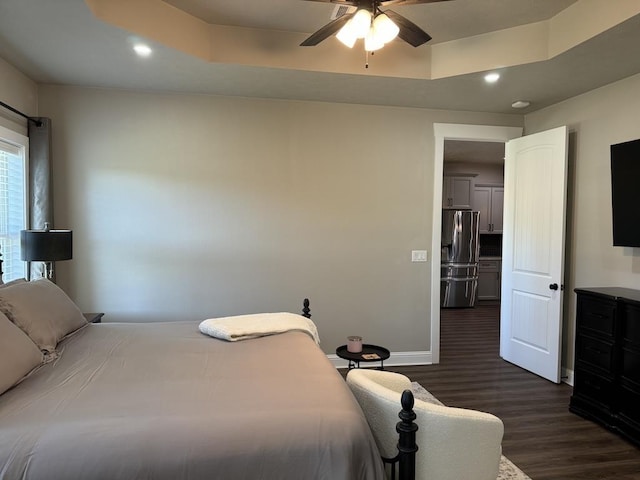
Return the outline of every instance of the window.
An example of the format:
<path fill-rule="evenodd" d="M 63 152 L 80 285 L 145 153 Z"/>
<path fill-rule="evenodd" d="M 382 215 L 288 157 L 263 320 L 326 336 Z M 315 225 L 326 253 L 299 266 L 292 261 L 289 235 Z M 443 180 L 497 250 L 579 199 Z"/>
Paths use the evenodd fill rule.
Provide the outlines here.
<path fill-rule="evenodd" d="M 20 260 L 20 230 L 26 229 L 28 208 L 27 195 L 27 167 L 28 139 L 25 137 L 10 130 L 0 127 L 0 252 L 2 256 L 4 273 L 3 278 L 5 282 L 26 276 L 26 263 Z"/>

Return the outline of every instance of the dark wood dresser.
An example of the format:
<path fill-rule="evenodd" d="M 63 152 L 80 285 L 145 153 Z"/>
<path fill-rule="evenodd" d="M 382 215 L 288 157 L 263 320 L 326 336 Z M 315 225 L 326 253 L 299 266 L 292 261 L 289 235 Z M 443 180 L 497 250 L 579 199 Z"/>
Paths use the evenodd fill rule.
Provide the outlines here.
<path fill-rule="evenodd" d="M 576 289 L 577 297 L 575 359 L 573 394 L 570 401 L 570 411 L 600 423 L 640 446 L 640 291 L 626 288 L 604 287 Z"/>

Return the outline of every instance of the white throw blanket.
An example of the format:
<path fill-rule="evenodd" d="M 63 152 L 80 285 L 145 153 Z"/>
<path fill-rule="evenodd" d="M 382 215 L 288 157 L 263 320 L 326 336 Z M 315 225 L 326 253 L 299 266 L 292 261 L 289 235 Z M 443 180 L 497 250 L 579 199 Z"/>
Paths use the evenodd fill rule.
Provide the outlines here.
<path fill-rule="evenodd" d="M 264 313 L 206 319 L 200 323 L 199 328 L 202 333 L 217 338 L 229 341 L 236 341 L 249 339 L 292 331 L 301 331 L 310 335 L 316 343 L 320 343 L 318 332 L 315 324 L 309 319 L 297 314 L 282 312 L 280 313 Z"/>

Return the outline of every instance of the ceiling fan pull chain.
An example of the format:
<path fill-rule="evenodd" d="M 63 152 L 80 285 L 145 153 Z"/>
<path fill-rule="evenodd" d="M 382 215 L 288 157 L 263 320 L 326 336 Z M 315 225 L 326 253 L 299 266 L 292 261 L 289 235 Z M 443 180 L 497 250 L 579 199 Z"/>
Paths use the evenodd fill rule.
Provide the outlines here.
<path fill-rule="evenodd" d="M 369 58 L 369 53 L 366 49 L 365 51 L 365 68 L 368 69 L 369 67 L 368 56 Z"/>

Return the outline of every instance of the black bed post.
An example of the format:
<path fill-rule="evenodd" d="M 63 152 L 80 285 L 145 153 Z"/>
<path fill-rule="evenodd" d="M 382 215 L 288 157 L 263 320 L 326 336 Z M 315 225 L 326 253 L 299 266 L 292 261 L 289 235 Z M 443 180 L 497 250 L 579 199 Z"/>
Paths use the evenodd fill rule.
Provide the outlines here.
<path fill-rule="evenodd" d="M 414 398 L 411 390 L 406 390 L 402 393 L 401 400 L 402 409 L 398 415 L 401 421 L 397 423 L 396 428 L 399 435 L 398 449 L 399 469 L 399 480 L 415 480 L 416 460 L 416 453 L 418 449 L 416 442 L 416 432 L 419 426 L 413 421 L 417 418 L 413 410 L 414 402 Z"/>
<path fill-rule="evenodd" d="M 305 298 L 303 302 L 303 306 L 302 315 L 303 316 L 309 319 L 311 318 L 310 309 L 309 305 L 310 303 L 308 298 Z"/>

